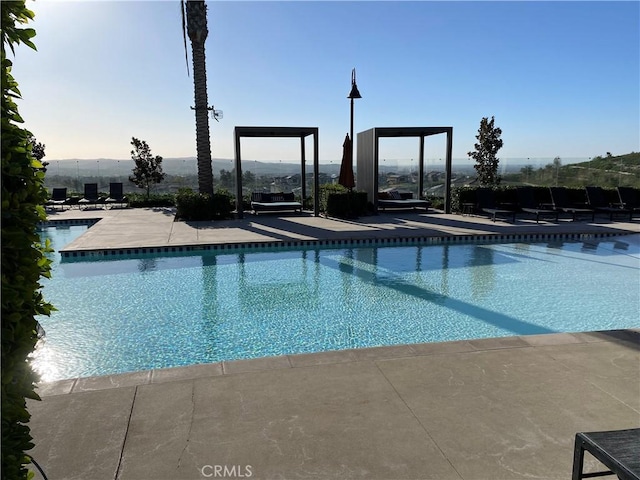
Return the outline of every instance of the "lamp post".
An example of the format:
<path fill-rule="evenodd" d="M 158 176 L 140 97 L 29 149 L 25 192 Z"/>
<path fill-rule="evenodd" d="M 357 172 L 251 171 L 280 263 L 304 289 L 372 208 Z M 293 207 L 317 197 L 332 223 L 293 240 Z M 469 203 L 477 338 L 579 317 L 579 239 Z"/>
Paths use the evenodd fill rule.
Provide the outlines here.
<path fill-rule="evenodd" d="M 362 98 L 358 90 L 356 83 L 356 73 L 355 68 L 352 70 L 351 89 L 350 93 L 348 97 L 346 97 L 350 99 L 350 135 L 351 143 L 350 148 L 351 160 L 353 163 L 354 130 L 354 99 Z"/>

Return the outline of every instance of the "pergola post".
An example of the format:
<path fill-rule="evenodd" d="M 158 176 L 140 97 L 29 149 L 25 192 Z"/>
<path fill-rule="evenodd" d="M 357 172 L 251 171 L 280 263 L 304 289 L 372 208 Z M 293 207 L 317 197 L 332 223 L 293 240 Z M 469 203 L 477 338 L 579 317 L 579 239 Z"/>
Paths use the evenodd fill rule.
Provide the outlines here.
<path fill-rule="evenodd" d="M 240 138 L 237 129 L 234 129 L 235 145 L 235 159 L 236 181 L 236 217 L 242 220 L 243 216 L 243 200 L 241 164 L 241 159 Z"/>
<path fill-rule="evenodd" d="M 453 130 L 451 126 L 447 132 L 446 160 L 446 169 L 445 192 L 445 213 L 450 215 L 451 211 L 451 191 L 452 169 L 452 134 Z"/>
<path fill-rule="evenodd" d="M 304 207 L 304 200 L 306 197 L 306 165 L 305 142 L 305 137 L 301 137 L 301 189 L 302 203 Z"/>
<path fill-rule="evenodd" d="M 418 184 L 419 186 L 418 195 L 418 199 L 422 199 L 424 187 L 424 150 L 425 136 L 421 134 L 420 138 L 419 155 L 419 180 Z"/>
<path fill-rule="evenodd" d="M 314 216 L 318 217 L 320 212 L 319 195 L 319 157 L 318 136 L 318 132 L 317 128 L 313 134 L 314 142 Z"/>

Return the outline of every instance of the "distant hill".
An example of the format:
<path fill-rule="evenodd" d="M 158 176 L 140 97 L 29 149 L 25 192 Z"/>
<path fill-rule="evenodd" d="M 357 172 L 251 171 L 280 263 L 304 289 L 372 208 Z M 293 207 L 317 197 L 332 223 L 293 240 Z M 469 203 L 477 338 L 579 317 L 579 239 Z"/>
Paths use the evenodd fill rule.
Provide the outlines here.
<path fill-rule="evenodd" d="M 577 167 L 596 169 L 613 172 L 624 172 L 640 174 L 640 153 L 633 152 L 628 154 L 617 156 L 613 156 L 609 155 L 604 157 L 598 156 L 586 162 L 577 163 L 572 166 Z"/>
<path fill-rule="evenodd" d="M 48 170 L 52 175 L 71 176 L 84 176 L 88 175 L 111 176 L 120 176 L 129 175 L 134 167 L 134 162 L 130 159 L 125 160 L 107 159 L 86 160 L 70 159 L 49 161 Z M 281 176 L 292 175 L 300 172 L 300 165 L 296 163 L 266 162 L 247 160 L 242 160 L 243 170 L 249 170 L 257 175 L 276 174 Z M 197 161 L 195 157 L 188 157 L 184 158 L 164 158 L 162 164 L 164 172 L 172 175 L 181 176 L 194 175 L 197 171 Z M 235 168 L 234 159 L 222 159 L 216 158 L 211 161 L 215 176 L 223 169 L 229 171 Z M 322 165 L 323 170 L 334 173 L 339 171 L 339 162 Z M 307 167 L 308 171 L 312 173 L 313 165 L 308 160 Z"/>
<path fill-rule="evenodd" d="M 75 159 L 49 160 L 45 157 L 44 161 L 49 161 L 48 173 L 53 175 L 77 177 L 98 176 L 102 177 L 117 176 L 128 176 L 135 165 L 132 159 Z M 269 161 L 242 160 L 243 172 L 248 170 L 257 175 L 270 175 L 281 176 L 294 175 L 300 173 L 300 166 L 298 162 L 290 163 Z M 170 175 L 182 176 L 195 175 L 197 171 L 197 161 L 195 157 L 163 158 L 163 171 Z M 407 159 L 394 160 L 387 159 L 386 163 L 380 160 L 379 172 L 383 174 L 390 173 L 403 173 L 417 170 L 417 164 Z M 218 175 L 221 170 L 231 171 L 236 167 L 233 159 L 213 158 L 212 165 L 214 175 Z M 453 158 L 453 170 L 459 173 L 474 174 L 473 162 L 466 159 L 461 159 Z M 503 159 L 501 167 L 508 172 L 518 171 L 525 163 L 527 159 Z M 329 162 L 321 160 L 319 167 L 320 173 L 333 174 L 339 174 L 340 160 Z M 445 167 L 442 159 L 436 163 L 433 159 L 425 159 L 425 170 L 437 170 L 444 171 Z M 308 158 L 306 166 L 308 174 L 313 171 L 313 161 Z M 565 163 L 572 163 L 571 158 Z"/>
<path fill-rule="evenodd" d="M 534 160 L 515 158 L 501 159 L 501 171 L 504 185 L 517 185 L 522 184 L 580 186 L 592 184 L 610 187 L 621 185 L 640 186 L 640 153 L 633 152 L 628 154 L 616 156 L 595 157 L 587 162 L 576 158 L 562 158 L 559 168 L 555 167 L 551 158 Z M 134 166 L 134 162 L 130 159 L 122 160 L 101 158 L 93 160 L 84 159 L 50 160 L 45 179 L 48 186 L 73 185 L 78 188 L 85 182 L 103 178 L 106 184 L 111 179 L 115 181 L 126 181 Z M 249 171 L 256 176 L 288 177 L 300 173 L 300 163 L 270 162 L 250 160 L 243 160 L 243 173 Z M 169 176 L 176 177 L 172 181 L 180 184 L 191 185 L 196 183 L 197 162 L 195 157 L 163 158 L 163 169 Z M 381 162 L 379 169 L 380 174 L 406 174 L 412 167 L 414 174 L 418 166 L 387 159 L 387 163 Z M 474 163 L 466 159 L 454 159 L 454 178 L 461 178 L 465 176 L 475 177 Z M 219 177 L 221 170 L 231 171 L 236 167 L 233 159 L 213 158 L 212 163 L 214 176 Z M 320 163 L 319 170 L 322 175 L 339 175 L 340 161 Z M 439 162 L 437 166 L 427 160 L 426 171 L 444 171 L 444 164 Z M 313 170 L 312 160 L 307 160 L 307 173 L 311 174 Z"/>
<path fill-rule="evenodd" d="M 604 157 L 598 156 L 587 161 L 565 165 L 561 161 L 558 166 L 551 162 L 538 169 L 527 167 L 522 168 L 518 173 L 514 173 L 503 176 L 503 183 L 516 186 L 521 184 L 543 186 L 553 186 L 582 187 L 590 185 L 612 188 L 619 186 L 629 186 L 640 188 L 640 153 L 633 152 L 628 154 L 616 156 L 608 155 Z"/>

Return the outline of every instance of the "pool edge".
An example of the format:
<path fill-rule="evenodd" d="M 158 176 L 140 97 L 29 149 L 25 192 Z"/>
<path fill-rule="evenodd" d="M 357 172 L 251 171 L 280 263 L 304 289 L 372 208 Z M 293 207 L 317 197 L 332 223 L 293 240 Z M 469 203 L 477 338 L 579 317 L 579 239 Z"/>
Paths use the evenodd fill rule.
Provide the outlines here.
<path fill-rule="evenodd" d="M 638 328 L 585 332 L 561 333 L 499 337 L 479 339 L 372 347 L 364 348 L 255 358 L 140 371 L 101 376 L 66 379 L 36 384 L 36 392 L 43 397 L 117 388 L 134 387 L 159 383 L 172 382 L 289 368 L 305 368 L 323 365 L 354 362 L 378 361 L 420 356 L 471 353 L 500 349 L 535 348 L 557 345 L 578 345 L 598 342 L 615 341 L 640 350 L 640 327 Z"/>

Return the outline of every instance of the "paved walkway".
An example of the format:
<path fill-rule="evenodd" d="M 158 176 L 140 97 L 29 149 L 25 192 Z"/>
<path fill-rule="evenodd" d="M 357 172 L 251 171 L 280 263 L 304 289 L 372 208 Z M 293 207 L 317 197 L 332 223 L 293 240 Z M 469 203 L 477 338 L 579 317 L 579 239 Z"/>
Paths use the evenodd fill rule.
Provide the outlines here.
<path fill-rule="evenodd" d="M 63 249 L 63 251 L 89 251 L 149 247 L 244 244 L 253 243 L 371 239 L 415 238 L 490 235 L 571 234 L 613 234 L 640 233 L 640 221 L 626 222 L 610 222 L 605 217 L 597 218 L 595 223 L 579 222 L 565 220 L 555 223 L 537 222 L 520 218 L 514 223 L 499 221 L 493 222 L 486 217 L 407 212 L 389 213 L 361 218 L 354 221 L 316 217 L 304 214 L 281 216 L 264 214 L 256 216 L 248 215 L 243 219 L 208 222 L 175 222 L 173 209 L 143 209 L 81 210 L 74 209 L 49 215 L 52 221 L 87 219 L 102 219 L 86 233 Z"/>
<path fill-rule="evenodd" d="M 640 427 L 640 329 L 597 333 L 560 334 L 412 345 L 275 357 L 62 381 L 39 386 L 43 402 L 29 402 L 35 447 L 31 453 L 51 479 L 135 480 L 224 478 L 405 479 L 570 479 L 574 436 L 576 432 Z M 519 221 L 514 225 L 479 218 L 431 214 L 387 214 L 354 223 L 302 216 L 284 217 L 267 216 L 234 221 L 186 225 L 174 222 L 170 212 L 146 210 L 72 211 L 51 215 L 59 220 L 104 215 L 104 219 L 67 248 L 90 251 L 136 247 L 234 242 L 287 241 L 298 238 L 364 238 L 371 235 L 392 236 L 503 235 L 543 232 L 601 234 L 638 233 L 638 222 L 541 224 Z M 588 458 L 588 470 L 598 465 Z"/>

